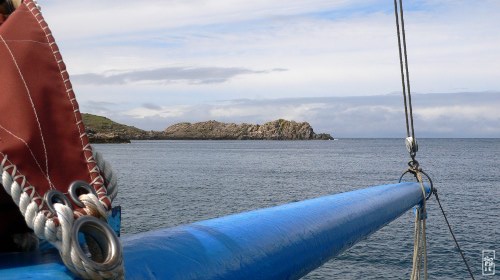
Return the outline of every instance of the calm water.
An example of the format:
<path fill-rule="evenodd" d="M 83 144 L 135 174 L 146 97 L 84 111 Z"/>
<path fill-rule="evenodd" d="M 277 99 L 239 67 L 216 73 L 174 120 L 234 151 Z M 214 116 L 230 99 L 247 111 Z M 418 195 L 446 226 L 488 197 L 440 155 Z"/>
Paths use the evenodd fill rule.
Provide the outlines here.
<path fill-rule="evenodd" d="M 396 182 L 406 165 L 407 156 L 402 139 L 342 139 L 337 141 L 142 141 L 127 144 L 95 146 L 113 165 L 120 177 L 120 192 L 116 202 L 123 207 L 122 233 L 129 234 L 178 225 L 238 212 L 281 204 L 370 186 Z M 458 239 L 478 279 L 497 279 L 498 275 L 481 278 L 481 249 L 495 249 L 500 256 L 500 175 L 499 171 L 500 139 L 421 139 L 418 158 L 423 168 L 431 175 L 439 191 L 441 200 Z M 409 279 L 413 242 L 413 213 L 409 212 L 338 257 L 308 275 L 303 279 Z M 430 279 L 466 279 L 468 275 L 452 240 L 435 200 L 431 199 L 428 204 L 429 219 L 427 225 Z"/>

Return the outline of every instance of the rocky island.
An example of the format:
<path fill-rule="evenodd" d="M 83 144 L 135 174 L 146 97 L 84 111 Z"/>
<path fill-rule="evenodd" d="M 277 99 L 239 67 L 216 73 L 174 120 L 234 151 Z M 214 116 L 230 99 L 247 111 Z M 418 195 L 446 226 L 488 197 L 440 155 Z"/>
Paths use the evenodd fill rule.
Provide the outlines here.
<path fill-rule="evenodd" d="M 107 118 L 89 114 L 81 114 L 91 143 L 128 143 L 132 140 L 332 140 L 333 138 L 330 134 L 322 133 L 316 134 L 308 122 L 297 122 L 280 119 L 262 124 L 263 125 L 242 123 L 244 124 L 225 123 L 214 121 L 210 121 L 194 123 L 180 123 L 170 126 L 163 131 L 147 131 L 114 122 Z"/>
<path fill-rule="evenodd" d="M 198 140 L 198 139 L 207 140 L 329 140 L 334 139 L 328 134 L 316 134 L 308 122 L 301 122 L 289 121 L 282 119 L 268 122 L 261 125 L 257 124 L 249 124 L 245 123 L 241 124 L 225 123 L 214 121 L 210 121 L 194 123 L 179 123 L 171 126 L 164 130 L 164 134 L 167 139 Z"/>

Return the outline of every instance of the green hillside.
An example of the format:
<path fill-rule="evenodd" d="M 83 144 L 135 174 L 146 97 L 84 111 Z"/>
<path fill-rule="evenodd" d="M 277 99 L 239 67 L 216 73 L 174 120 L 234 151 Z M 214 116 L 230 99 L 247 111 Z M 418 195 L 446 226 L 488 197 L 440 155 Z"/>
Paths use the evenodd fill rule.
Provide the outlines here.
<path fill-rule="evenodd" d="M 84 113 L 82 113 L 82 117 L 87 133 L 91 133 L 94 134 L 99 133 L 103 133 L 107 134 L 110 133 L 120 135 L 128 135 L 126 136 L 135 135 L 143 135 L 146 133 L 145 131 L 132 126 L 123 125 L 113 121 L 105 117 Z"/>
<path fill-rule="evenodd" d="M 130 143 L 130 139 L 141 139 L 148 138 L 149 133 L 145 131 L 132 126 L 123 125 L 113 121 L 105 117 L 89 114 L 83 113 L 82 116 L 83 121 L 86 128 L 86 132 L 88 136 L 91 143 Z"/>

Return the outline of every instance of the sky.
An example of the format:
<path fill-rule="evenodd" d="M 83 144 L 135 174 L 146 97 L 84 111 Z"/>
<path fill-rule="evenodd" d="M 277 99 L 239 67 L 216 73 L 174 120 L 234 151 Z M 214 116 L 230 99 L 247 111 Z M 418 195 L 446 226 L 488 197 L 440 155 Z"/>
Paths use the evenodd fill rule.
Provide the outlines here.
<path fill-rule="evenodd" d="M 405 137 L 405 129 L 393 1 L 365 0 L 214 0 L 86 1 L 40 0 L 42 11 L 61 49 L 82 111 L 106 116 L 116 121 L 146 129 L 161 130 L 174 123 L 213 120 L 232 122 L 260 123 L 280 118 L 309 122 L 317 132 L 331 133 L 335 137 Z M 498 13 L 500 1 L 422 0 L 405 0 L 405 15 L 411 84 L 413 94 L 416 135 L 422 137 L 500 137 L 500 38 Z"/>

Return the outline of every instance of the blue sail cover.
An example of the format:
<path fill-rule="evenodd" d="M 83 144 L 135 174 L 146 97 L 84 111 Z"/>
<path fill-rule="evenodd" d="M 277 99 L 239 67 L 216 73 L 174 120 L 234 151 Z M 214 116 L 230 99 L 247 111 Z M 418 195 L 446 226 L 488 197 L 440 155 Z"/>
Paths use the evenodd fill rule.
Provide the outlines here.
<path fill-rule="evenodd" d="M 399 183 L 401 184 L 384 185 L 267 208 L 194 223 L 187 225 L 147 232 L 123 238 L 124 256 L 127 279 L 298 279 L 367 237 L 421 202 L 424 197 L 419 183 Z M 46 278 L 49 274 L 51 279 L 71 279 L 71 275 L 57 257 L 57 252 L 47 253 L 38 252 L 33 254 L 8 254 L 0 255 L 0 275 L 2 279 L 23 278 L 39 279 Z M 430 193 L 430 188 L 426 185 L 426 192 Z"/>

